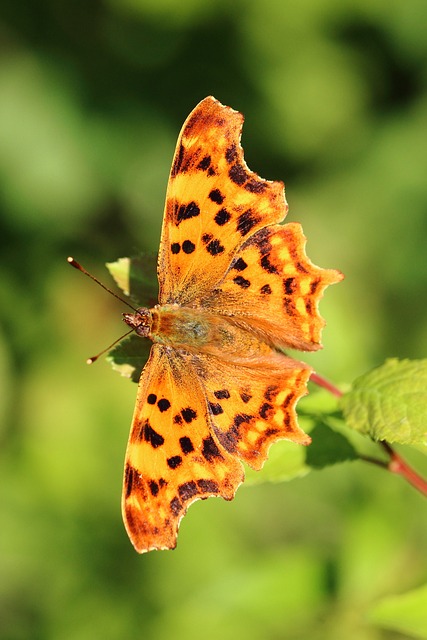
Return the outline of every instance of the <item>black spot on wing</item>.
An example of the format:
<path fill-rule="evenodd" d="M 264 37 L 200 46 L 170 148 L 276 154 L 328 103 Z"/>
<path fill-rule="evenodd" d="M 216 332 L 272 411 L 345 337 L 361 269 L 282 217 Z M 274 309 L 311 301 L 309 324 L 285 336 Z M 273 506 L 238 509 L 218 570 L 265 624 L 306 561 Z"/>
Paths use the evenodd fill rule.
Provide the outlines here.
<path fill-rule="evenodd" d="M 159 491 L 159 487 L 158 483 L 153 480 L 150 480 L 148 484 L 150 491 L 153 497 L 155 497 L 158 495 Z"/>
<path fill-rule="evenodd" d="M 232 144 L 231 146 L 227 148 L 225 155 L 225 158 L 228 164 L 230 164 L 234 162 L 237 158 L 238 154 L 237 153 L 237 149 L 236 144 Z"/>
<path fill-rule="evenodd" d="M 164 444 L 164 439 L 162 435 L 158 433 L 151 427 L 147 421 L 143 428 L 143 436 L 145 441 L 150 443 L 153 448 L 156 448 Z"/>
<path fill-rule="evenodd" d="M 246 279 L 242 276 L 238 276 L 233 279 L 233 281 L 234 283 L 244 289 L 245 289 L 249 288 L 251 284 L 249 280 Z"/>
<path fill-rule="evenodd" d="M 279 389 L 278 385 L 269 385 L 264 393 L 264 396 L 266 400 L 271 401 L 277 396 Z"/>
<path fill-rule="evenodd" d="M 285 430 L 288 431 L 292 431 L 293 429 L 291 422 L 290 415 L 288 414 L 286 414 L 284 418 L 284 422 Z"/>
<path fill-rule="evenodd" d="M 212 437 L 210 436 L 203 440 L 202 454 L 207 461 L 210 462 L 215 458 L 220 458 L 222 457 L 220 452 Z"/>
<path fill-rule="evenodd" d="M 264 403 L 261 407 L 259 411 L 259 413 L 262 418 L 267 420 L 269 417 L 273 408 L 273 406 L 272 405 L 268 403 Z"/>
<path fill-rule="evenodd" d="M 141 483 L 140 475 L 136 469 L 127 463 L 125 473 L 125 497 L 128 498 L 132 492 L 134 488 L 138 488 Z"/>
<path fill-rule="evenodd" d="M 170 508 L 173 515 L 177 516 L 181 511 L 183 507 L 178 497 L 174 497 L 170 502 Z"/>
<path fill-rule="evenodd" d="M 248 210 L 241 214 L 237 219 L 237 231 L 243 236 L 247 235 L 255 225 L 259 222 L 259 218 L 255 215 L 253 213 L 251 209 Z"/>
<path fill-rule="evenodd" d="M 269 273 L 273 273 L 277 274 L 278 273 L 278 269 L 277 268 L 274 264 L 270 262 L 268 253 L 267 255 L 263 255 L 260 261 L 260 263 L 263 269 Z"/>
<path fill-rule="evenodd" d="M 248 180 L 249 176 L 242 164 L 236 163 L 230 167 L 229 172 L 229 176 L 232 181 L 236 184 L 240 186 L 244 184 Z"/>
<path fill-rule="evenodd" d="M 215 221 L 218 226 L 222 226 L 226 224 L 230 219 L 231 215 L 225 208 L 221 208 L 217 213 L 214 218 Z"/>
<path fill-rule="evenodd" d="M 283 300 L 284 306 L 286 313 L 290 316 L 294 316 L 296 313 L 296 309 L 293 301 L 291 297 L 285 296 Z"/>
<path fill-rule="evenodd" d="M 224 252 L 225 249 L 218 239 L 217 239 L 210 241 L 208 245 L 206 246 L 206 250 L 213 256 L 217 255 L 223 252 Z"/>
<path fill-rule="evenodd" d="M 145 423 L 141 422 L 138 427 L 138 429 L 132 432 L 132 440 L 135 441 L 140 441 L 144 440 L 144 435 Z"/>
<path fill-rule="evenodd" d="M 182 457 L 178 455 L 174 456 L 173 456 L 167 459 L 167 463 L 168 465 L 171 469 L 175 469 L 181 465 L 182 463 Z"/>
<path fill-rule="evenodd" d="M 240 413 L 235 415 L 233 422 L 234 427 L 238 427 L 243 423 L 249 423 L 253 420 L 253 416 L 248 414 L 242 413 Z"/>
<path fill-rule="evenodd" d="M 243 258 L 239 257 L 232 265 L 232 268 L 240 272 L 246 269 L 248 265 L 247 264 L 243 259 Z"/>
<path fill-rule="evenodd" d="M 180 244 L 176 242 L 173 242 L 171 246 L 171 251 L 173 254 L 177 254 L 180 252 L 181 248 Z"/>
<path fill-rule="evenodd" d="M 251 179 L 245 184 L 244 188 L 248 191 L 250 192 L 259 194 L 264 192 L 266 188 L 266 183 L 258 180 L 252 179 Z"/>
<path fill-rule="evenodd" d="M 181 447 L 182 452 L 186 455 L 194 451 L 194 447 L 192 442 L 190 438 L 186 436 L 179 438 L 179 442 Z"/>
<path fill-rule="evenodd" d="M 230 394 L 228 390 L 226 389 L 221 389 L 223 390 L 218 390 L 214 392 L 215 397 L 218 399 L 226 399 L 230 398 Z"/>
<path fill-rule="evenodd" d="M 158 401 L 157 405 L 160 411 L 163 412 L 167 411 L 170 407 L 171 405 L 169 401 L 165 398 L 163 398 Z"/>
<path fill-rule="evenodd" d="M 178 488 L 179 495 L 182 500 L 186 501 L 198 494 L 198 490 L 195 481 L 190 481 L 180 485 Z"/>
<path fill-rule="evenodd" d="M 176 216 L 176 224 L 179 225 L 181 221 L 189 219 L 196 217 L 200 215 L 200 209 L 194 201 L 192 201 L 184 206 L 184 204 L 180 205 L 177 211 Z"/>
<path fill-rule="evenodd" d="M 222 431 L 214 426 L 215 433 L 219 441 L 226 451 L 233 454 L 236 450 L 236 445 L 239 438 L 238 428 L 233 426 L 225 432 Z"/>
<path fill-rule="evenodd" d="M 182 143 L 181 143 L 178 151 L 175 156 L 175 157 L 171 171 L 171 177 L 175 177 L 181 170 L 182 165 L 185 151 L 185 149 Z"/>
<path fill-rule="evenodd" d="M 203 244 L 207 244 L 213 239 L 213 235 L 209 233 L 206 233 L 202 235 L 202 241 L 205 243 Z"/>
<path fill-rule="evenodd" d="M 305 266 L 300 262 L 297 262 L 296 265 L 297 270 L 302 273 L 308 274 L 309 273 Z"/>
<path fill-rule="evenodd" d="M 249 392 L 245 390 L 241 390 L 239 393 L 239 394 L 241 398 L 244 403 L 248 403 L 251 400 L 252 396 Z"/>
<path fill-rule="evenodd" d="M 219 189 L 214 189 L 209 193 L 209 197 L 211 201 L 215 202 L 217 204 L 222 204 L 225 198 L 225 197 L 221 192 Z"/>
<path fill-rule="evenodd" d="M 201 493 L 218 493 L 219 491 L 219 487 L 217 482 L 213 480 L 207 479 L 201 479 L 197 481 L 197 485 Z"/>
<path fill-rule="evenodd" d="M 265 430 L 262 439 L 261 437 L 261 441 L 265 441 L 266 440 L 270 437 L 280 432 L 280 429 L 276 428 L 271 428 L 271 427 Z"/>
<path fill-rule="evenodd" d="M 293 277 L 290 277 L 283 280 L 283 284 L 286 295 L 290 295 L 294 292 L 295 288 L 295 281 Z"/>
<path fill-rule="evenodd" d="M 314 280 L 310 285 L 310 292 L 313 296 L 316 292 L 318 287 L 321 283 L 321 281 L 319 280 Z"/>
<path fill-rule="evenodd" d="M 187 407 L 181 411 L 181 415 L 184 420 L 186 423 L 190 423 L 197 417 L 197 413 L 191 407 Z"/>
<path fill-rule="evenodd" d="M 223 409 L 219 403 L 215 403 L 209 402 L 209 408 L 213 415 L 219 415 L 223 413 Z"/>
<path fill-rule="evenodd" d="M 204 171 L 208 169 L 210 167 L 211 163 L 211 157 L 208 155 L 201 160 L 197 166 L 197 168 Z"/>
<path fill-rule="evenodd" d="M 193 253 L 195 250 L 195 244 L 189 240 L 187 238 L 182 244 L 182 249 L 184 253 L 189 254 Z"/>
<path fill-rule="evenodd" d="M 261 294 L 265 295 L 266 294 L 271 294 L 272 292 L 272 290 L 269 284 L 266 284 L 262 286 L 260 290 Z"/>
<path fill-rule="evenodd" d="M 286 406 L 287 408 L 292 401 L 293 399 L 293 394 L 291 393 L 289 393 L 284 400 L 281 406 L 286 408 Z"/>
<path fill-rule="evenodd" d="M 154 405 L 155 404 L 157 400 L 157 396 L 155 394 L 151 393 L 147 396 L 147 400 L 148 404 Z"/>

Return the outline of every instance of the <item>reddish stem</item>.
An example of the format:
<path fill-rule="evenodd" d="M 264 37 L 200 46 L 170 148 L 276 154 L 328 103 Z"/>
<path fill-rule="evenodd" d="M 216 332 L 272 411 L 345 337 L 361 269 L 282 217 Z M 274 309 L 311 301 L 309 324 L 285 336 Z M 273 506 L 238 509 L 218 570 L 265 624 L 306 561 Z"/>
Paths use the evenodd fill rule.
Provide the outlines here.
<path fill-rule="evenodd" d="M 390 456 L 390 459 L 386 468 L 391 472 L 401 476 L 416 489 L 424 495 L 427 496 L 427 481 L 417 474 L 399 455 L 387 442 L 383 441 L 380 443 Z"/>
<path fill-rule="evenodd" d="M 364 461 L 381 466 L 389 471 L 402 477 L 422 494 L 427 496 L 427 481 L 417 474 L 400 456 L 387 442 L 381 440 L 380 444 L 390 457 L 389 461 L 385 462 L 372 458 L 361 456 Z M 314 372 L 312 372 L 310 379 L 312 382 L 325 389 L 337 397 L 341 397 L 343 394 L 335 385 L 326 379 Z"/>
<path fill-rule="evenodd" d="M 343 394 L 335 385 L 315 372 L 313 372 L 310 377 L 311 381 L 319 386 L 324 388 L 337 397 L 341 397 Z"/>

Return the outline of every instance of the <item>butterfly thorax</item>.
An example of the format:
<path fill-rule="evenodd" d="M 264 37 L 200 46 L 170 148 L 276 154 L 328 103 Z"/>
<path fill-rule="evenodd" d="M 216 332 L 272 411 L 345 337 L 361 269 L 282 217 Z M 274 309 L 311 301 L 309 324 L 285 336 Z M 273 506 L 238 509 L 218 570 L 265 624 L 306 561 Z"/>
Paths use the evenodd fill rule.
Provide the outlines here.
<path fill-rule="evenodd" d="M 248 328 L 240 327 L 232 318 L 211 313 L 205 309 L 185 307 L 175 304 L 159 306 L 149 310 L 142 308 L 138 310 L 136 314 L 124 314 L 125 322 L 134 329 L 137 334 L 143 337 L 148 337 L 154 342 L 178 349 L 213 355 L 221 358 L 243 361 L 252 360 L 266 355 L 271 352 L 271 347 Z"/>

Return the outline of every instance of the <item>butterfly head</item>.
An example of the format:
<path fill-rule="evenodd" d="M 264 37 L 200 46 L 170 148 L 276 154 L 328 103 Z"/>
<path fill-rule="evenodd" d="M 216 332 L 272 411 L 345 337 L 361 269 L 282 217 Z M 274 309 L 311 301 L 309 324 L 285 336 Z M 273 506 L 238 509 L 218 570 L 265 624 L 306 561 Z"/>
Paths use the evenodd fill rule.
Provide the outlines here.
<path fill-rule="evenodd" d="M 123 313 L 123 319 L 126 324 L 134 330 L 136 334 L 142 337 L 149 337 L 151 331 L 152 323 L 152 314 L 150 310 L 146 308 L 138 308 L 135 313 Z"/>

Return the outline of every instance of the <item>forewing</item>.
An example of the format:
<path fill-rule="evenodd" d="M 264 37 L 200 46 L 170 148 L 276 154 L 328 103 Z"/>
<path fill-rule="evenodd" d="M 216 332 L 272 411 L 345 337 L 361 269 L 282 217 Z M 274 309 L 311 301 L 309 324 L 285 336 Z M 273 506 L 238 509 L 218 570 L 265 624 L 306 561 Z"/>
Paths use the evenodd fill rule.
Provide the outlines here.
<path fill-rule="evenodd" d="M 141 376 L 126 457 L 122 507 L 124 522 L 129 536 L 136 550 L 141 553 L 154 549 L 171 549 L 175 547 L 179 524 L 189 505 L 196 500 L 216 495 L 230 500 L 244 477 L 241 463 L 220 446 L 210 429 L 210 415 L 203 390 L 191 364 L 177 353 L 155 344 Z"/>
<path fill-rule="evenodd" d="M 207 97 L 196 106 L 183 125 L 178 141 L 168 185 L 158 264 L 158 273 L 160 289 L 159 300 L 161 304 L 172 303 L 197 305 L 224 276 L 239 246 L 252 234 L 266 225 L 283 220 L 287 211 L 283 183 L 264 180 L 248 169 L 244 159 L 240 140 L 243 116 L 229 107 L 224 106 L 212 97 Z"/>

